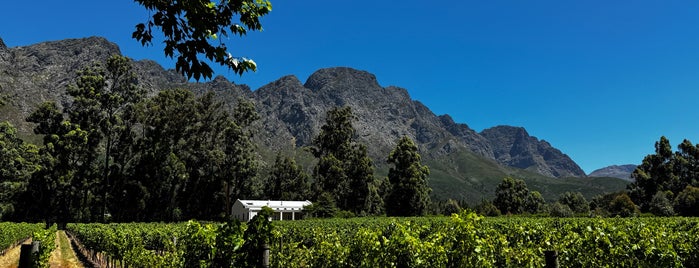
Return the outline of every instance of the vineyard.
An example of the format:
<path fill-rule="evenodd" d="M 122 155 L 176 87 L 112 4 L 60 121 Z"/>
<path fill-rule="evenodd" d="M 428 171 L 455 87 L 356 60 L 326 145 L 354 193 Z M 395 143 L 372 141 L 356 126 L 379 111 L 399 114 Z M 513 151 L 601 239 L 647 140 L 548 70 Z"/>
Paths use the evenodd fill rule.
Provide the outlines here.
<path fill-rule="evenodd" d="M 0 253 L 4 253 L 5 249 L 9 248 L 28 238 L 32 237 L 33 233 L 42 229 L 43 224 L 16 223 L 12 223 L 0 222 Z"/>
<path fill-rule="evenodd" d="M 568 219 L 509 217 L 487 218 L 465 212 L 451 217 L 396 218 L 364 218 L 273 222 L 271 233 L 250 233 L 252 227 L 235 222 L 223 223 L 202 223 L 194 221 L 175 224 L 149 223 L 114 224 L 68 224 L 68 231 L 82 246 L 83 254 L 101 263 L 125 267 L 235 267 L 255 264 L 262 255 L 249 241 L 265 241 L 269 248 L 270 267 L 540 267 L 544 265 L 544 251 L 556 250 L 561 267 L 699 267 L 699 218 L 630 218 L 625 219 L 575 218 Z M 2 232 L 2 241 L 9 241 L 8 232 Z M 25 235 L 15 235 L 16 240 Z"/>

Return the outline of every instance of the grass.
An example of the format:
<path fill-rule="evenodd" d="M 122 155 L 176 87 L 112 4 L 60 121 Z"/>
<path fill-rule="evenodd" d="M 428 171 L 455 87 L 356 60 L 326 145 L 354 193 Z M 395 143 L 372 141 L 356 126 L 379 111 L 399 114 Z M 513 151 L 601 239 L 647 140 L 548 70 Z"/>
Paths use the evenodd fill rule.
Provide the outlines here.
<path fill-rule="evenodd" d="M 58 231 L 56 237 L 57 248 L 52 252 L 51 257 L 49 261 L 51 267 L 63 267 L 68 268 L 79 267 L 83 267 L 79 260 L 77 258 L 71 246 L 70 240 L 67 237 L 64 231 Z"/>

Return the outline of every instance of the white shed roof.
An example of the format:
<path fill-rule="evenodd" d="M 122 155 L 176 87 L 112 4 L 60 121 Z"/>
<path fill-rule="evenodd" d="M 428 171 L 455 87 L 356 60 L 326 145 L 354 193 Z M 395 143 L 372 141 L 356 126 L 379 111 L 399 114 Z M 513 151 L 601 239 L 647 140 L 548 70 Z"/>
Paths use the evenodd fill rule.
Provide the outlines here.
<path fill-rule="evenodd" d="M 303 209 L 304 206 L 308 206 L 312 204 L 309 200 L 303 201 L 291 201 L 269 200 L 242 200 L 238 199 L 237 202 L 240 202 L 245 208 L 252 209 L 257 209 L 261 208 L 265 206 L 269 207 L 273 209 L 286 208 L 284 209 L 294 208 Z"/>

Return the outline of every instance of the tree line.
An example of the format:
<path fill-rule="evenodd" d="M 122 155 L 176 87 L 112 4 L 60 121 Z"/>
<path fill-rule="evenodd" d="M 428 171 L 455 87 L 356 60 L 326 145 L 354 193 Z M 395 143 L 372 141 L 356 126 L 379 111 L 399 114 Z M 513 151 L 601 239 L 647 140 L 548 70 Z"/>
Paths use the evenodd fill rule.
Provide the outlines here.
<path fill-rule="evenodd" d="M 591 201 L 587 200 L 581 192 L 564 192 L 557 199 L 547 203 L 538 191 L 531 191 L 527 186 L 525 180 L 506 177 L 501 183 L 497 185 L 495 192 L 495 197 L 492 201 L 484 200 L 473 208 L 480 214 L 491 216 L 523 214 L 528 215 L 534 215 L 558 217 L 567 217 L 578 216 L 582 217 L 595 216 L 601 216 L 605 217 L 614 216 L 626 217 L 636 215 L 640 212 L 627 193 L 621 192 L 609 193 L 593 197 Z"/>
<path fill-rule="evenodd" d="M 669 140 L 663 136 L 655 144 L 655 153 L 647 155 L 642 162 L 632 173 L 633 182 L 628 185 L 626 190 L 597 196 L 588 202 L 581 193 L 571 192 L 564 193 L 555 203 L 545 205 L 538 192 L 529 190 L 523 180 L 507 178 L 497 186 L 495 199 L 491 202 L 485 201 L 475 208 L 478 212 L 488 215 L 513 214 L 530 213 L 528 214 L 547 213 L 554 216 L 587 215 L 612 216 L 621 216 L 625 217 L 648 213 L 658 216 L 699 216 L 699 144 L 694 144 L 686 139 L 678 145 L 677 151 L 673 151 Z"/>
<path fill-rule="evenodd" d="M 252 102 L 241 98 L 231 107 L 227 107 L 210 92 L 198 97 L 186 89 L 164 90 L 149 98 L 139 86 L 128 58 L 114 55 L 105 62 L 80 71 L 77 80 L 67 89 L 73 103 L 62 109 L 56 102 L 46 102 L 39 105 L 26 120 L 35 123 L 34 132 L 43 138 L 42 147 L 27 143 L 17 136 L 16 129 L 7 122 L 0 123 L 0 168 L 0 220 L 63 222 L 127 221 L 176 221 L 193 218 L 205 220 L 221 219 L 227 216 L 234 199 L 314 200 L 316 204 L 309 210 L 316 216 L 334 216 L 340 213 L 355 215 L 424 215 L 430 205 L 428 181 L 429 169 L 420 163 L 417 147 L 411 139 L 403 137 L 388 158 L 388 163 L 395 165 L 389 172 L 388 178 L 377 179 L 374 175 L 373 160 L 367 156 L 366 146 L 356 141 L 351 107 L 340 107 L 329 111 L 324 125 L 308 150 L 316 157 L 317 163 L 310 175 L 291 157 L 279 154 L 268 175 L 262 177 L 254 140 L 255 122 L 259 117 Z"/>

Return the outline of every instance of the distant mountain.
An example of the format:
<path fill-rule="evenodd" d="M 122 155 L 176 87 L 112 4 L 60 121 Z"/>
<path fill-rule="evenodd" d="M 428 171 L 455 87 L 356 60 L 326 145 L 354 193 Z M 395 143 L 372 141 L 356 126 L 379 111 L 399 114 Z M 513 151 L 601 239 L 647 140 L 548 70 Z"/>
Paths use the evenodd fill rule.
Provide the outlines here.
<path fill-rule="evenodd" d="M 508 166 L 529 170 L 544 175 L 552 177 L 585 177 L 584 171 L 568 156 L 552 146 L 547 142 L 543 140 L 539 140 L 535 137 L 530 136 L 525 129 L 521 127 L 503 126 L 497 126 L 495 127 L 483 130 L 480 134 L 489 141 L 493 149 L 494 157 L 498 162 Z"/>
<path fill-rule="evenodd" d="M 523 178 L 547 198 L 556 198 L 561 192 L 569 190 L 581 191 L 588 195 L 621 189 L 626 182 L 603 180 L 588 180 L 578 165 L 567 156 L 547 142 L 530 136 L 522 127 L 498 126 L 478 133 L 462 123 L 457 123 L 448 115 L 436 115 L 426 106 L 410 97 L 406 89 L 392 86 L 382 87 L 372 73 L 343 67 L 321 69 L 312 74 L 304 83 L 294 76 L 285 76 L 253 91 L 247 85 L 237 85 L 220 76 L 211 81 L 203 83 L 191 83 L 172 70 L 165 70 L 154 61 L 144 60 L 134 63 L 139 83 L 152 95 L 160 90 L 177 87 L 188 88 L 198 94 L 212 90 L 231 108 L 240 97 L 253 100 L 261 117 L 257 139 L 263 164 L 273 162 L 275 152 L 288 152 L 296 155 L 301 163 L 311 166 L 314 160 L 301 148 L 309 145 L 324 122 L 326 112 L 333 107 L 348 105 L 352 107 L 356 120 L 354 125 L 357 130 L 358 140 L 366 144 L 377 168 L 377 175 L 385 175 L 388 169 L 385 159 L 400 137 L 407 136 L 415 140 L 425 161 L 431 168 L 431 184 L 438 198 L 454 198 L 477 202 L 484 198 L 491 198 L 496 185 L 506 176 Z M 39 102 L 55 99 L 61 106 L 70 105 L 71 99 L 65 92 L 66 87 L 74 82 L 78 71 L 95 63 L 104 62 L 111 54 L 121 54 L 117 45 L 99 37 L 47 42 L 24 47 L 8 48 L 0 41 L 0 93 L 8 97 L 7 105 L 0 110 L 0 120 L 8 120 L 19 128 L 21 136 L 39 141 L 32 133 L 32 125 L 24 120 Z"/>
<path fill-rule="evenodd" d="M 626 165 L 614 165 L 599 169 L 596 170 L 590 173 L 588 176 L 593 177 L 611 177 L 618 178 L 629 181 L 632 181 L 631 175 L 638 165 L 628 164 Z"/>

